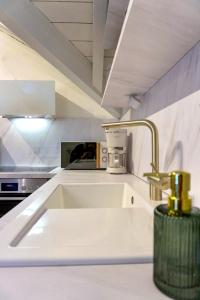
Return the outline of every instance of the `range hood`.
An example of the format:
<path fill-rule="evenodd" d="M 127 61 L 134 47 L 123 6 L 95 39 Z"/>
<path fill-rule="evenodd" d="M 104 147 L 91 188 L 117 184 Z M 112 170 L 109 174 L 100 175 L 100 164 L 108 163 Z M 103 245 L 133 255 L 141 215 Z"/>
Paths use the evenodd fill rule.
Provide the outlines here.
<path fill-rule="evenodd" d="M 25 80 L 0 80 L 0 115 L 3 117 L 53 117 L 55 114 L 55 81 Z"/>

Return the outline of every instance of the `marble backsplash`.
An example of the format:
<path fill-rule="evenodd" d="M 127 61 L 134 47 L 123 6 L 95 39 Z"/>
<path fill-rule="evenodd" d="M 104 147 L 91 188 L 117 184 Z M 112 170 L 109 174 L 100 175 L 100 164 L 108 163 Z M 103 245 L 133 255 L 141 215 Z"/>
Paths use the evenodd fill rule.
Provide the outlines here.
<path fill-rule="evenodd" d="M 156 124 L 159 132 L 160 148 L 159 155 L 160 153 L 160 171 L 166 172 L 178 169 L 182 169 L 191 173 L 191 194 L 193 195 L 194 203 L 200 207 L 200 186 L 199 182 L 200 178 L 200 90 L 194 93 L 148 117 L 152 121 Z M 131 148 L 131 158 L 129 162 L 130 171 L 133 172 L 140 177 L 143 177 L 143 173 L 151 170 L 150 164 L 151 160 L 151 146 L 150 131 L 145 128 L 135 128 L 130 130 L 132 138 Z"/>
<path fill-rule="evenodd" d="M 12 119 L 0 118 L 0 165 L 3 166 L 49 166 L 60 166 L 60 153 L 61 141 L 96 141 L 105 140 L 104 132 L 101 126 L 102 120 L 96 119 L 77 118 L 59 119 L 30 119 L 22 118 Z"/>

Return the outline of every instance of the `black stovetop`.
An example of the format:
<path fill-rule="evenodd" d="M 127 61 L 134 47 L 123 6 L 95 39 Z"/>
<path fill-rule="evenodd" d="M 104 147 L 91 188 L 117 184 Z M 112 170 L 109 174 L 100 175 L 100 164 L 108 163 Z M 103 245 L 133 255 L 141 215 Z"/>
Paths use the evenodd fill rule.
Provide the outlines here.
<path fill-rule="evenodd" d="M 0 166 L 0 172 L 47 172 L 47 173 L 51 171 L 55 168 L 57 168 L 53 166 L 51 167 L 38 167 L 22 166 Z"/>

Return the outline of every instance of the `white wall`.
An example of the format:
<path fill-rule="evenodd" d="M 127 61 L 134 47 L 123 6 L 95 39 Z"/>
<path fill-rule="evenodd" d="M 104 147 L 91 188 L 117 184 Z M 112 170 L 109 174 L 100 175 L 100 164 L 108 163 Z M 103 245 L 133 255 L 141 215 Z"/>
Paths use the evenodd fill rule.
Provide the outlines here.
<path fill-rule="evenodd" d="M 159 132 L 160 146 L 160 170 L 166 172 L 181 169 L 189 172 L 192 174 L 191 187 L 191 191 L 194 196 L 195 203 L 197 203 L 200 207 L 200 90 L 176 103 L 148 117 L 152 121 L 156 124 Z M 132 148 L 131 152 L 132 156 L 130 163 L 133 172 L 140 177 L 142 177 L 144 172 L 151 171 L 150 163 L 151 161 L 151 143 L 149 130 L 145 128 L 136 128 L 131 130 L 132 134 Z"/>
<path fill-rule="evenodd" d="M 133 114 L 134 119 L 144 118 L 157 112 L 174 103 L 179 101 L 185 97 L 192 94 L 200 89 L 200 42 L 188 52 L 173 68 L 157 81 L 155 85 L 148 90 L 144 96 L 144 100 L 142 104 Z"/>
<path fill-rule="evenodd" d="M 188 53 L 145 94 L 143 103 L 137 110 L 132 112 L 131 119 L 140 119 L 147 118 L 153 121 L 156 125 L 158 129 L 160 141 L 160 171 L 169 172 L 177 169 L 181 169 L 191 173 L 191 192 L 194 196 L 194 203 L 200 207 L 200 186 L 199 182 L 200 178 L 200 82 L 199 78 L 200 72 L 200 42 L 194 47 Z M 146 128 L 135 128 L 130 131 L 132 135 L 132 140 L 129 151 L 129 166 L 132 172 L 141 177 L 144 172 L 151 171 L 150 163 L 151 161 L 151 153 L 150 134 Z"/>
<path fill-rule="evenodd" d="M 74 140 L 83 141 L 85 140 L 90 141 L 95 141 L 104 140 L 104 132 L 100 125 L 101 125 L 102 121 L 97 119 L 88 119 L 84 118 L 82 119 L 71 118 L 67 119 L 58 119 L 54 120 L 46 119 L 14 119 L 10 120 L 6 119 L 0 119 L 0 165 L 9 166 L 17 165 L 18 166 L 60 166 L 60 145 L 61 141 L 76 141 Z"/>

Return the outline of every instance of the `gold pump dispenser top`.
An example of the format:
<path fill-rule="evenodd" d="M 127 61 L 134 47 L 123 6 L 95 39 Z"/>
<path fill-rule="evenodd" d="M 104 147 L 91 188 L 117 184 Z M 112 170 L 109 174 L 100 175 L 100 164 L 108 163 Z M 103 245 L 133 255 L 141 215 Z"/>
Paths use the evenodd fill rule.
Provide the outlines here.
<path fill-rule="evenodd" d="M 188 193 L 190 190 L 190 180 L 191 176 L 190 173 L 181 170 L 173 171 L 170 173 L 161 173 L 156 169 L 154 165 L 152 165 L 152 166 L 155 171 L 156 172 L 148 173 L 144 173 L 144 176 L 146 176 L 151 184 L 156 186 L 161 190 L 166 190 L 171 189 L 171 194 L 168 198 L 168 207 L 167 214 L 170 216 L 177 216 L 186 215 L 190 213 L 192 209 L 192 200 Z"/>
<path fill-rule="evenodd" d="M 172 192 L 168 199 L 168 215 L 173 216 L 178 216 L 191 213 L 190 212 L 192 207 L 192 200 L 188 193 L 190 189 L 190 173 L 189 173 L 182 171 L 174 171 L 169 174 L 170 178 L 170 184 L 171 192 Z"/>

